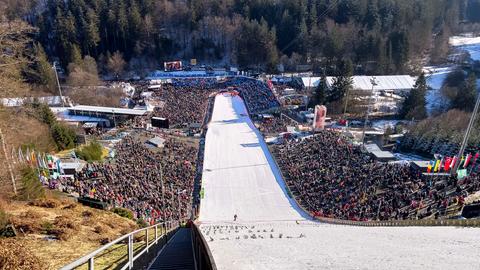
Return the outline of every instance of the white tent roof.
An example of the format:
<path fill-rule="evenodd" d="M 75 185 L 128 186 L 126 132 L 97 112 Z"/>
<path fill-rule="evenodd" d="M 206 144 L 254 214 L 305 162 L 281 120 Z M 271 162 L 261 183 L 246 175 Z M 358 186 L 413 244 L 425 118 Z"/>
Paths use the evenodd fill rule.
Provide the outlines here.
<path fill-rule="evenodd" d="M 111 107 L 91 106 L 83 105 L 79 105 L 67 108 L 71 111 L 80 111 L 96 113 L 111 113 L 128 115 L 141 116 L 147 113 L 147 111 L 146 110 L 134 109 L 121 108 Z"/>
<path fill-rule="evenodd" d="M 394 75 L 390 76 L 375 76 L 378 85 L 375 86 L 375 90 L 403 90 L 412 89 L 416 82 L 416 78 L 408 75 Z M 353 76 L 353 88 L 363 90 L 371 90 L 372 86 L 371 82 L 372 76 Z M 317 87 L 321 78 L 319 77 L 302 77 L 302 80 L 306 88 L 307 87 Z M 327 85 L 330 86 L 332 85 L 335 77 L 327 77 Z"/>
<path fill-rule="evenodd" d="M 408 75 L 397 75 L 393 76 L 375 76 L 377 84 L 375 87 L 375 90 L 403 90 L 412 89 L 415 84 L 416 78 Z M 372 76 L 353 76 L 353 89 L 364 90 L 371 90 L 372 86 L 371 82 Z M 333 83 L 334 77 L 327 77 L 327 85 L 331 86 Z"/>
<path fill-rule="evenodd" d="M 302 80 L 305 87 L 317 87 L 321 78 L 322 77 L 302 77 Z"/>

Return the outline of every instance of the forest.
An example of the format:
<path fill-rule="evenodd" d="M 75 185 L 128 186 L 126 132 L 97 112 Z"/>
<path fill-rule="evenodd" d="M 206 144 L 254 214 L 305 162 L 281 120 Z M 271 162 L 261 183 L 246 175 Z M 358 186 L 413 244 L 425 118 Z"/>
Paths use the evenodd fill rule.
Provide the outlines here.
<path fill-rule="evenodd" d="M 348 59 L 354 64 L 355 73 L 374 74 L 393 74 L 411 72 L 431 55 L 431 62 L 442 61 L 448 52 L 448 38 L 464 22 L 480 22 L 480 0 L 246 0 L 77 0 L 73 1 L 55 0 L 0 0 L 0 9 L 8 20 L 23 19 L 36 29 L 35 38 L 44 48 L 50 60 L 58 60 L 65 69 L 75 58 L 76 52 L 93 57 L 103 67 L 114 52 L 119 52 L 128 64 L 129 69 L 155 68 L 163 61 L 176 59 L 187 60 L 194 58 L 201 62 L 216 65 L 233 65 L 245 69 L 254 69 L 264 71 L 276 71 L 280 63 L 285 70 L 295 70 L 299 64 L 307 64 L 317 71 L 335 72 L 337 60 Z"/>

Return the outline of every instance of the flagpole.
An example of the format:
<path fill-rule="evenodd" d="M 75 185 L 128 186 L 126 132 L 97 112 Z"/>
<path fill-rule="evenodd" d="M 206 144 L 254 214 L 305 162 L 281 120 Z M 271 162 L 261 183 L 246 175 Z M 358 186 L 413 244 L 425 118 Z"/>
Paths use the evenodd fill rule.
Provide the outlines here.
<path fill-rule="evenodd" d="M 10 175 L 12 183 L 13 190 L 15 195 L 17 195 L 17 190 L 14 176 L 12 167 L 8 159 L 6 148 L 5 138 L 0 128 L 0 136 L 2 140 L 2 145 L 6 160 L 4 161 L 8 164 L 7 165 Z"/>
<path fill-rule="evenodd" d="M 466 131 L 465 134 L 458 156 L 459 160 L 464 154 L 465 150 L 468 143 L 468 139 L 475 123 L 476 118 L 478 110 L 480 106 L 480 94 L 478 94 L 476 103 L 470 119 L 470 121 Z M 460 164 L 460 162 L 456 162 L 454 168 L 452 168 L 451 176 L 456 175 L 458 169 Z"/>

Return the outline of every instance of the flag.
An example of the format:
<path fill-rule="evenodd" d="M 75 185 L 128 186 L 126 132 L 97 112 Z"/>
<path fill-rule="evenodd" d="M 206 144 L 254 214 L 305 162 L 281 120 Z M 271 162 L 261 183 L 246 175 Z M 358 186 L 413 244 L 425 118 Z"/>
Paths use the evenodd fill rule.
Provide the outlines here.
<path fill-rule="evenodd" d="M 18 158 L 19 162 L 24 162 L 24 157 L 23 153 L 21 149 L 21 147 L 19 147 L 18 152 Z"/>
<path fill-rule="evenodd" d="M 472 158 L 472 154 L 469 153 L 466 158 L 465 161 L 464 166 L 462 167 L 466 168 L 467 168 L 467 167 L 469 164 Z"/>
<path fill-rule="evenodd" d="M 27 148 L 25 156 L 27 162 L 30 163 L 31 159 L 30 161 L 31 153 L 30 155 L 30 150 Z"/>
<path fill-rule="evenodd" d="M 47 155 L 47 161 L 49 170 L 50 169 L 54 169 L 54 164 L 53 157 L 51 155 Z"/>
<path fill-rule="evenodd" d="M 464 165 L 465 160 L 465 156 L 462 156 L 460 160 L 459 159 L 459 164 L 458 168 L 462 167 L 463 163 Z"/>
<path fill-rule="evenodd" d="M 43 164 L 43 168 L 48 169 L 48 166 L 47 155 L 45 154 L 44 153 L 42 158 Z"/>
<path fill-rule="evenodd" d="M 12 146 L 11 151 L 11 158 L 14 164 L 16 164 L 17 160 L 17 157 L 15 153 L 15 150 Z"/>
<path fill-rule="evenodd" d="M 453 169 L 454 169 L 457 162 L 458 162 L 458 158 L 455 156 L 454 155 L 452 162 L 453 163 L 449 166 Z"/>
<path fill-rule="evenodd" d="M 36 164 L 37 168 L 41 168 L 42 167 L 41 160 L 41 153 L 37 152 L 35 157 L 36 159 Z"/>
<path fill-rule="evenodd" d="M 445 161 L 445 165 L 444 168 L 447 173 L 450 170 L 452 162 L 452 158 L 451 157 L 447 157 Z"/>
<path fill-rule="evenodd" d="M 480 156 L 480 153 L 478 152 L 477 152 L 474 158 L 473 164 L 474 162 L 474 165 Z"/>
<path fill-rule="evenodd" d="M 440 168 L 441 162 L 441 160 L 437 160 L 435 163 L 434 172 L 438 172 Z"/>
<path fill-rule="evenodd" d="M 32 150 L 31 155 L 32 166 L 33 165 L 37 164 L 36 163 L 35 150 Z"/>
<path fill-rule="evenodd" d="M 434 161 L 430 161 L 427 167 L 427 172 L 430 173 L 432 172 L 432 170 L 433 164 L 432 166 L 433 162 Z"/>
<path fill-rule="evenodd" d="M 57 159 L 56 162 L 56 168 L 58 173 L 61 174 L 61 163 L 60 159 Z"/>
<path fill-rule="evenodd" d="M 457 179 L 459 179 L 459 180 L 464 178 L 467 177 L 467 170 L 465 169 L 460 169 L 462 170 L 458 170 L 457 173 Z"/>

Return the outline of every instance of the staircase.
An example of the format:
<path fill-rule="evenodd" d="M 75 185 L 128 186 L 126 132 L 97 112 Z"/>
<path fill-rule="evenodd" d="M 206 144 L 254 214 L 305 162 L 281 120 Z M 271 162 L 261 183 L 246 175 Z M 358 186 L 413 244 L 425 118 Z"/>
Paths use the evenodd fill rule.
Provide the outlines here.
<path fill-rule="evenodd" d="M 161 251 L 157 258 L 156 257 L 154 261 L 149 268 L 149 270 L 195 270 L 195 265 L 194 254 L 192 244 L 192 236 L 190 228 L 180 228 L 172 237 L 165 247 Z"/>

